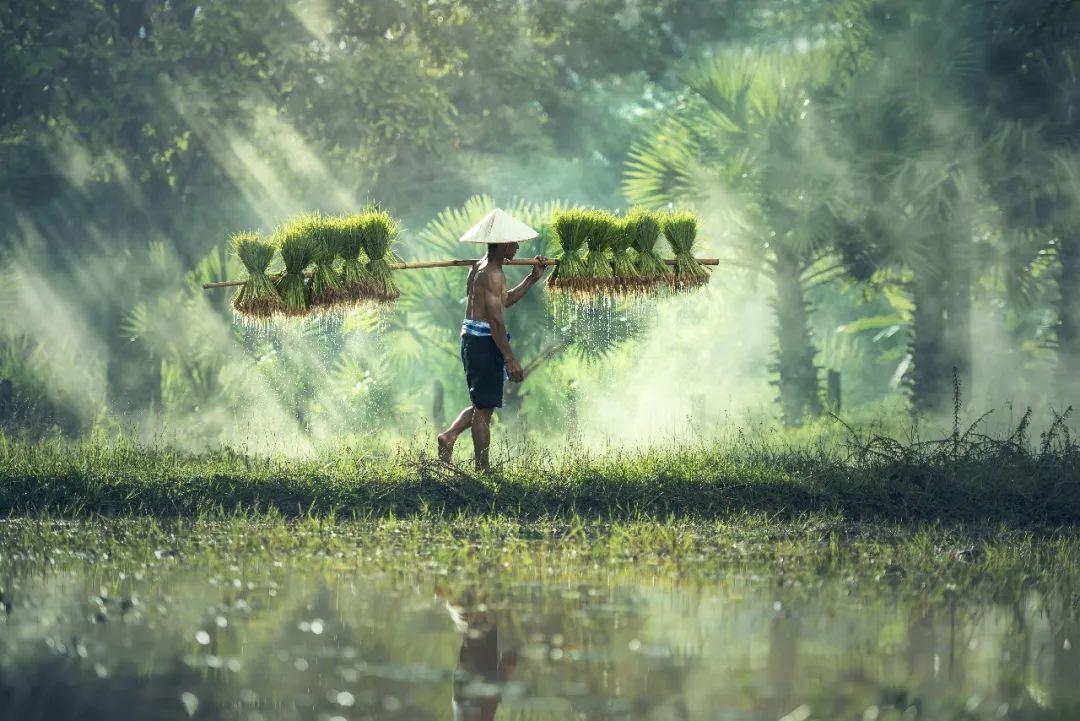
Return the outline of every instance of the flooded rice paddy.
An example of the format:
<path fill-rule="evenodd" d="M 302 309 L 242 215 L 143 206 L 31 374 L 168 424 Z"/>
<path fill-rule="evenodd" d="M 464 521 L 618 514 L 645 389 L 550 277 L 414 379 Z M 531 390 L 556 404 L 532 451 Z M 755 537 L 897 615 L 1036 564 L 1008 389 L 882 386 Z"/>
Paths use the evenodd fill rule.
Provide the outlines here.
<path fill-rule="evenodd" d="M 0 532 L 0 718 L 14 719 L 766 719 L 770 721 L 924 719 L 1066 719 L 1080 715 L 1080 628 L 1075 581 L 1075 539 L 1043 541 L 1009 536 L 974 541 L 963 534 L 875 535 L 823 526 L 790 531 L 632 524 L 620 526 L 400 521 L 354 524 L 229 521 L 173 525 L 142 521 L 80 522 L 8 521 Z"/>

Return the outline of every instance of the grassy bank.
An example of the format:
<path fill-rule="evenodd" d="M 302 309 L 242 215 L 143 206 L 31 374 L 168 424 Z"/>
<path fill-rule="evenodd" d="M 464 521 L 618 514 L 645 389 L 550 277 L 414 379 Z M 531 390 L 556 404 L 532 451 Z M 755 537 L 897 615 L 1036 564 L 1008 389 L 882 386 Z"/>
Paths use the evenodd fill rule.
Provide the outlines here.
<path fill-rule="evenodd" d="M 577 514 L 594 518 L 721 518 L 743 512 L 760 512 L 791 519 L 807 513 L 827 513 L 851 520 L 991 522 L 1020 526 L 1080 523 L 1080 452 L 1070 439 L 1051 437 L 1034 446 L 1021 434 L 1008 439 L 962 436 L 921 443 L 852 435 L 847 445 L 811 449 L 739 442 L 724 448 L 688 448 L 602 455 L 536 456 L 505 463 L 490 476 L 444 467 L 417 453 L 375 459 L 344 453 L 302 460 L 251 456 L 225 451 L 191 454 L 163 448 L 146 448 L 124 443 L 29 444 L 0 441 L 0 515 L 51 514 L 142 514 L 175 518 L 214 511 L 277 512 L 288 516 L 307 515 L 366 516 L 475 513 L 531 518 Z"/>
<path fill-rule="evenodd" d="M 1073 528 L 1034 532 L 987 524 L 927 524 L 851 523 L 839 517 L 817 514 L 783 522 L 765 514 L 737 514 L 725 520 L 597 521 L 575 516 L 526 520 L 504 516 L 419 516 L 342 521 L 323 518 L 286 519 L 274 513 L 168 519 L 142 517 L 69 521 L 35 517 L 0 521 L 0 576 L 92 567 L 119 582 L 126 575 L 164 565 L 225 570 L 242 562 L 302 559 L 305 566 L 328 564 L 329 568 L 391 574 L 400 578 L 435 577 L 466 584 L 480 581 L 546 578 L 553 583 L 618 582 L 635 585 L 645 576 L 703 582 L 740 572 L 779 576 L 810 589 L 825 578 L 847 578 L 885 591 L 904 590 L 921 596 L 983 591 L 1000 598 L 1019 598 L 1031 590 L 1066 593 L 1074 601 L 1080 579 L 1080 539 Z"/>

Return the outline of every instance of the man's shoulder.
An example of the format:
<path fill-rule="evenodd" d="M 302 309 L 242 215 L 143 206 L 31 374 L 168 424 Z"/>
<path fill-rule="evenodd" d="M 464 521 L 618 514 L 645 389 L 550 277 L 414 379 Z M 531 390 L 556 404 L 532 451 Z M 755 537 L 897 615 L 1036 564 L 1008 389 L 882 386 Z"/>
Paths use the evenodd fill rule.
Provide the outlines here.
<path fill-rule="evenodd" d="M 496 265 L 486 261 L 482 260 L 472 266 L 481 273 L 501 274 L 503 273 L 503 269 L 501 265 Z"/>
<path fill-rule="evenodd" d="M 499 281 L 504 279 L 503 271 L 501 267 L 496 267 L 489 265 L 479 266 L 479 264 L 475 266 L 478 278 L 483 279 L 489 279 L 493 281 Z"/>

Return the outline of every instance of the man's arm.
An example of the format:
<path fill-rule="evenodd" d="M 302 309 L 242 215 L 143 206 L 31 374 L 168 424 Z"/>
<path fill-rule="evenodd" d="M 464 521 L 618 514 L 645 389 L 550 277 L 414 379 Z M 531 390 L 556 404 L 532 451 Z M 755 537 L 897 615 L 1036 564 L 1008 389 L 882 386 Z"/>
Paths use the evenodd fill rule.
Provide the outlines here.
<path fill-rule="evenodd" d="M 486 306 L 493 339 L 503 356 L 510 380 L 520 383 L 523 379 L 522 368 L 511 348 L 507 335 L 507 331 L 503 317 L 507 294 L 505 288 L 505 279 L 502 273 L 482 273 L 477 280 L 484 283 L 484 291 L 486 295 Z"/>
<path fill-rule="evenodd" d="M 509 307 L 518 302 L 535 282 L 531 273 L 523 281 L 513 288 L 508 291 L 506 295 L 507 299 L 504 307 Z"/>
<path fill-rule="evenodd" d="M 545 269 L 544 261 L 547 260 L 545 256 L 536 256 L 534 264 L 530 273 L 522 282 L 507 292 L 506 297 L 505 307 L 510 307 L 521 299 L 525 294 L 541 277 Z"/>

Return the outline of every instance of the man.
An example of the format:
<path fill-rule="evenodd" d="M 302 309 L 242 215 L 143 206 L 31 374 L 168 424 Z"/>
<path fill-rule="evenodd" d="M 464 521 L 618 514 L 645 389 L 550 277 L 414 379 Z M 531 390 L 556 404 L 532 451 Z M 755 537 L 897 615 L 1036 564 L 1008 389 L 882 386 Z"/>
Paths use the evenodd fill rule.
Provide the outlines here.
<path fill-rule="evenodd" d="M 499 209 L 495 209 L 462 237 L 461 242 L 486 243 L 488 253 L 471 268 L 467 282 L 466 311 L 461 333 L 461 355 L 472 404 L 464 409 L 446 431 L 438 435 L 438 453 L 441 460 L 450 464 L 455 442 L 460 434 L 471 427 L 476 467 L 481 472 L 489 472 L 490 422 L 494 409 L 502 406 L 504 377 L 519 384 L 524 378 L 523 369 L 510 344 L 510 337 L 503 318 L 503 311 L 518 301 L 544 274 L 546 257 L 536 256 L 530 273 L 517 287 L 507 290 L 502 264 L 513 258 L 519 248 L 519 242 L 539 237 L 536 231 Z"/>
<path fill-rule="evenodd" d="M 493 610 L 488 610 L 481 600 L 477 589 L 466 589 L 459 599 L 445 601 L 445 606 L 455 625 L 463 634 L 452 689 L 452 718 L 456 721 L 494 721 L 502 696 L 503 689 L 517 666 L 518 652 L 510 648 L 504 648 L 504 641 Z"/>

